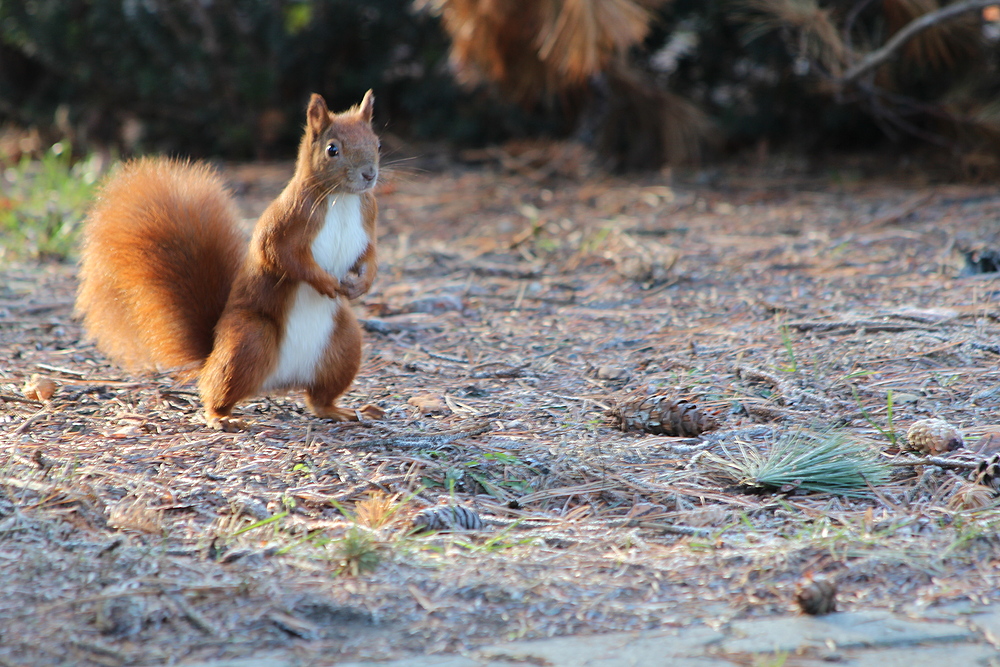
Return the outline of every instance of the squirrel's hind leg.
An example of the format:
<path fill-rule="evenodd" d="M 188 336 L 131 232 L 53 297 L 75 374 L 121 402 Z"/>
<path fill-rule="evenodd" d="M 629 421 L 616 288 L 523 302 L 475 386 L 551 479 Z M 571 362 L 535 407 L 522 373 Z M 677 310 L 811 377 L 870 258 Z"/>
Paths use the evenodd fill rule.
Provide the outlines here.
<path fill-rule="evenodd" d="M 214 347 L 199 377 L 199 391 L 204 404 L 206 422 L 210 427 L 228 431 L 242 430 L 245 426 L 244 422 L 231 416 L 232 409 L 239 401 L 259 393 L 275 362 L 279 336 L 276 325 L 269 320 L 254 314 L 242 313 L 230 315 L 226 313 L 220 320 L 216 328 Z"/>
<path fill-rule="evenodd" d="M 349 306 L 342 304 L 337 313 L 335 326 L 329 342 L 311 386 L 306 389 L 306 402 L 308 409 L 318 417 L 339 421 L 358 421 L 362 419 L 379 419 L 384 415 L 384 411 L 376 405 L 366 405 L 357 410 L 336 406 L 337 400 L 349 387 L 358 372 L 360 365 L 362 342 L 361 328 Z"/>

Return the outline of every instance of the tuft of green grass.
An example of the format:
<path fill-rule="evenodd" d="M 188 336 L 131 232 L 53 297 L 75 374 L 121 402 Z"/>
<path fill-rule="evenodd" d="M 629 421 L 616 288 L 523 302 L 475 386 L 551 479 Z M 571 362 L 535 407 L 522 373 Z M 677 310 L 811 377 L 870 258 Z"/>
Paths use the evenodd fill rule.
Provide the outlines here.
<path fill-rule="evenodd" d="M 834 433 L 815 434 L 806 432 L 796 432 L 779 439 L 765 454 L 740 443 L 738 452 L 724 451 L 724 456 L 710 455 L 706 458 L 717 471 L 741 486 L 760 492 L 776 492 L 788 490 L 801 490 L 849 496 L 863 495 L 870 485 L 874 486 L 887 482 L 890 468 L 878 459 L 875 451 L 867 444 L 849 439 L 842 434 Z"/>
<path fill-rule="evenodd" d="M 97 181 L 103 169 L 104 161 L 97 155 L 74 162 L 69 145 L 57 143 L 39 159 L 23 158 L 17 165 L 0 170 L 0 259 L 25 256 L 41 259 L 66 260 L 76 246 L 77 238 Z"/>
<path fill-rule="evenodd" d="M 886 428 L 883 429 L 872 417 L 864 407 L 858 394 L 856 388 L 852 386 L 852 394 L 864 419 L 877 431 L 893 445 L 898 446 L 898 438 L 893 423 L 894 407 L 892 390 L 887 391 L 886 422 Z"/>
<path fill-rule="evenodd" d="M 786 652 L 782 652 L 767 656 L 758 656 L 754 658 L 753 667 L 784 667 L 787 661 L 789 654 Z"/>
<path fill-rule="evenodd" d="M 374 571 L 381 561 L 378 542 L 372 533 L 356 525 L 348 529 L 344 536 L 333 543 L 336 556 L 339 561 L 337 574 L 348 574 L 356 577 L 361 574 Z"/>
<path fill-rule="evenodd" d="M 512 540 L 508 539 L 511 532 L 522 522 L 518 520 L 494 535 L 490 537 L 480 544 L 476 544 L 455 539 L 454 543 L 461 546 L 470 553 L 493 553 L 533 543 L 537 539 L 533 537 Z"/>
<path fill-rule="evenodd" d="M 793 373 L 797 371 L 799 367 L 795 352 L 791 334 L 787 325 L 781 324 L 780 331 L 782 342 L 789 359 L 789 364 L 778 369 L 784 372 Z"/>

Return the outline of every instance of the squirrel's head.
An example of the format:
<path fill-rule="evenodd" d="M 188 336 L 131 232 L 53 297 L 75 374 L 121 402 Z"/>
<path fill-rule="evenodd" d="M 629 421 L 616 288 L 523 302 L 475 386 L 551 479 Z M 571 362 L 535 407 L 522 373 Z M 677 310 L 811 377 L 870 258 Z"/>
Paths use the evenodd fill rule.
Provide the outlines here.
<path fill-rule="evenodd" d="M 323 96 L 313 93 L 308 107 L 306 131 L 300 151 L 300 161 L 307 160 L 311 178 L 317 185 L 331 194 L 337 192 L 363 193 L 374 188 L 378 178 L 380 141 L 372 128 L 374 95 L 370 89 L 365 95 L 361 103 L 341 113 L 330 113 Z"/>

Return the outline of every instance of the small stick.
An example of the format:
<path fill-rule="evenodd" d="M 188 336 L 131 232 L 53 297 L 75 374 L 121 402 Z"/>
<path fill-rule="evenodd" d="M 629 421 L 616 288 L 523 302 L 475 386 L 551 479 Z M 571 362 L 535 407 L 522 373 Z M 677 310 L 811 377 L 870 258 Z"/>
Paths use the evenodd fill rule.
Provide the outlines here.
<path fill-rule="evenodd" d="M 648 529 L 659 530 L 668 533 L 683 535 L 704 537 L 711 535 L 714 531 L 709 529 L 675 524 L 671 524 L 633 519 L 622 519 L 602 522 L 605 525 L 611 527 L 636 527 Z"/>
<path fill-rule="evenodd" d="M 469 363 L 467 359 L 463 359 L 435 352 L 421 346 L 420 350 L 432 358 L 451 362 L 464 365 Z"/>
<path fill-rule="evenodd" d="M 790 322 L 786 325 L 801 331 L 813 331 L 817 333 L 836 333 L 862 329 L 868 332 L 898 332 L 922 330 L 938 327 L 934 325 L 905 323 L 890 323 L 873 320 L 849 320 L 840 322 L 826 321 L 802 321 Z"/>
<path fill-rule="evenodd" d="M 75 371 L 71 369 L 49 365 L 44 363 L 36 363 L 35 366 L 40 369 L 64 374 L 82 378 L 86 376 L 87 374 L 83 372 Z"/>
<path fill-rule="evenodd" d="M 521 285 L 517 297 L 513 306 L 513 310 L 520 310 L 528 284 L 526 281 L 521 283 Z"/>
<path fill-rule="evenodd" d="M 890 460 L 888 465 L 899 467 L 911 467 L 925 465 L 934 465 L 942 467 L 946 467 L 969 470 L 977 469 L 979 461 L 974 462 L 951 459 L 935 456 L 927 456 L 927 457 L 903 459 L 904 460 Z"/>
<path fill-rule="evenodd" d="M 0 393 L 0 402 L 5 401 L 9 401 L 22 403 L 34 405 L 42 405 L 44 402 L 33 399 L 29 399 L 10 394 L 4 393 Z"/>
<path fill-rule="evenodd" d="M 838 402 L 806 390 L 795 387 L 788 382 L 769 372 L 753 367 L 745 365 L 738 365 L 735 370 L 738 377 L 753 382 L 762 382 L 771 385 L 782 397 L 786 403 L 795 404 L 805 401 L 814 403 L 828 409 L 836 406 Z"/>
<path fill-rule="evenodd" d="M 95 654 L 112 658 L 124 664 L 127 660 L 127 656 L 123 653 L 109 646 L 95 642 L 82 639 L 75 639 L 70 642 L 75 646 Z"/>
<path fill-rule="evenodd" d="M 448 444 L 457 439 L 478 435 L 488 432 L 491 428 L 490 423 L 484 423 L 471 429 L 454 432 L 431 434 L 399 434 L 384 438 L 372 439 L 346 445 L 351 448 L 362 447 L 403 447 L 407 448 L 430 447 L 438 447 Z"/>
<path fill-rule="evenodd" d="M 217 629 L 203 615 L 188 604 L 181 594 L 177 593 L 166 593 L 167 596 L 176 606 L 193 626 L 205 635 L 214 636 L 219 634 Z"/>
<path fill-rule="evenodd" d="M 531 364 L 525 364 L 518 366 L 513 366 L 499 362 L 492 362 L 494 363 L 482 364 L 471 370 L 469 377 L 474 379 L 497 378 L 514 378 L 524 376 L 524 370 Z M 479 369 L 486 369 L 490 367 L 502 366 L 493 370 L 476 370 Z"/>
<path fill-rule="evenodd" d="M 14 431 L 14 435 L 21 435 L 27 431 L 33 424 L 46 414 L 48 413 L 48 408 L 47 406 L 30 416 Z"/>

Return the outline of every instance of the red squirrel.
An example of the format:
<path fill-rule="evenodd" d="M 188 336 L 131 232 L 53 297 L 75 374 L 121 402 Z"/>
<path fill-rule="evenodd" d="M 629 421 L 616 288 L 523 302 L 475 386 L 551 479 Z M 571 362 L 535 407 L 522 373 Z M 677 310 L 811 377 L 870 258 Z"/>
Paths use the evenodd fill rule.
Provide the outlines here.
<path fill-rule="evenodd" d="M 206 165 L 162 158 L 140 158 L 124 164 L 104 186 L 85 223 L 77 307 L 88 333 L 108 356 L 129 368 L 185 369 L 195 371 L 208 425 L 231 431 L 244 425 L 230 414 L 240 400 L 271 391 L 305 389 L 308 408 L 319 417 L 342 421 L 382 417 L 383 411 L 370 404 L 357 411 L 337 406 L 337 400 L 355 378 L 361 361 L 361 329 L 347 301 L 368 292 L 376 275 L 376 200 L 373 192 L 378 176 L 380 142 L 372 128 L 373 94 L 368 90 L 360 104 L 340 114 L 331 113 L 321 95 L 313 94 L 307 108 L 307 121 L 292 179 L 257 221 L 248 247 L 240 230 L 233 197 L 214 170 Z"/>

